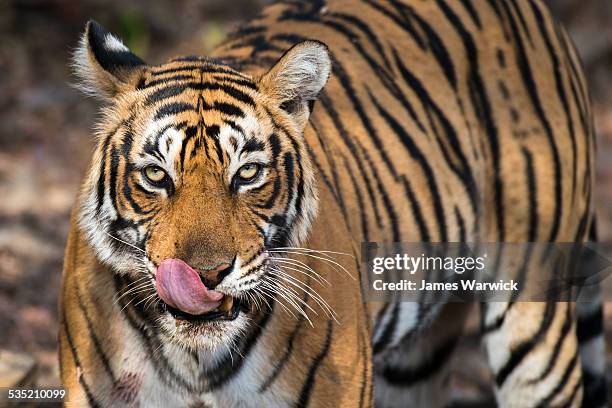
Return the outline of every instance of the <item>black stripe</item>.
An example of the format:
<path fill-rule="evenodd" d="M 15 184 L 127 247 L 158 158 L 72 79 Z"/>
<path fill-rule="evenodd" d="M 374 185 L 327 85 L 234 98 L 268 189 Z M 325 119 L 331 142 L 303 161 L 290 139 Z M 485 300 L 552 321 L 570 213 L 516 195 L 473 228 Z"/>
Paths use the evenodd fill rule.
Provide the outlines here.
<path fill-rule="evenodd" d="M 62 308 L 62 319 L 63 323 L 62 326 L 64 329 L 73 360 L 75 364 L 77 370 L 81 367 L 81 363 L 75 346 L 70 332 L 68 326 L 67 318 L 65 308 Z M 84 377 L 87 370 L 85 372 L 81 372 L 80 376 L 77 375 L 78 380 L 85 392 L 89 406 L 96 408 L 101 406 L 95 398 L 91 390 Z"/>
<path fill-rule="evenodd" d="M 369 166 L 372 172 L 373 178 L 376 184 L 378 195 L 382 200 L 387 217 L 384 224 L 379 216 L 377 216 L 378 227 L 382 229 L 386 225 L 390 224 L 392 233 L 391 238 L 393 242 L 401 242 L 401 234 L 399 226 L 398 218 L 391 199 L 385 187 L 382 182 L 382 177 L 380 176 L 376 167 L 369 156 L 366 149 L 360 144 L 359 139 L 355 139 L 355 143 L 361 152 L 366 162 Z M 378 207 L 376 198 L 373 194 L 370 198 L 376 215 L 378 213 Z M 368 187 L 368 178 L 363 178 L 366 182 L 366 187 Z M 367 190 L 370 194 L 370 189 Z"/>
<path fill-rule="evenodd" d="M 190 111 L 196 111 L 196 107 L 194 105 L 182 102 L 176 102 L 163 105 L 158 109 L 156 114 L 153 120 L 158 120 L 167 116 L 177 115 L 183 112 Z"/>
<path fill-rule="evenodd" d="M 412 10 L 412 14 L 423 31 L 425 32 L 430 49 L 448 81 L 454 90 L 457 91 L 457 80 L 453 62 L 443 42 L 436 32 L 427 22 L 427 21 Z"/>
<path fill-rule="evenodd" d="M 524 31 L 531 46 L 533 47 L 533 42 L 529 27 L 521 10 L 521 9 L 515 0 L 505 0 L 504 6 L 508 9 L 507 2 L 514 10 L 522 27 L 523 31 Z M 509 17 L 510 15 L 510 10 L 507 10 Z"/>
<path fill-rule="evenodd" d="M 455 211 L 455 216 L 459 232 L 459 236 L 458 238 L 459 242 L 466 242 L 466 232 L 465 223 L 463 218 L 457 206 L 456 205 L 454 209 Z"/>
<path fill-rule="evenodd" d="M 475 25 L 480 29 L 482 29 L 482 26 L 480 18 L 477 11 L 474 7 L 474 5 L 471 0 L 461 0 L 461 3 L 468 13 L 472 19 Z"/>
<path fill-rule="evenodd" d="M 583 395 L 582 408 L 605 407 L 607 404 L 607 386 L 605 373 L 603 374 L 596 374 L 583 367 L 583 387 L 584 391 Z"/>
<path fill-rule="evenodd" d="M 185 130 L 185 136 L 182 141 L 181 148 L 179 155 L 179 161 L 181 166 L 181 170 L 184 171 L 185 167 L 185 160 L 188 143 L 193 139 L 198 137 L 199 128 L 195 126 L 188 126 Z"/>
<path fill-rule="evenodd" d="M 215 102 L 211 105 L 205 104 L 204 108 L 207 110 L 216 110 L 229 116 L 245 117 L 244 112 L 238 106 L 231 104 L 223 102 Z"/>
<path fill-rule="evenodd" d="M 365 34 L 369 41 L 372 43 L 373 49 L 375 49 L 381 57 L 384 62 L 384 65 L 389 69 L 391 65 L 384 51 L 384 47 L 377 36 L 368 25 L 368 24 L 359 18 L 355 16 L 343 13 L 334 12 L 336 13 L 327 13 L 323 16 L 329 16 L 340 19 L 356 27 Z"/>
<path fill-rule="evenodd" d="M 551 406 L 551 401 L 560 394 L 560 393 L 568 384 L 570 377 L 576 366 L 578 362 L 578 355 L 576 350 L 572 358 L 568 363 L 564 372 L 554 388 L 545 398 L 541 400 L 537 406 L 537 408 L 546 408 Z M 580 383 L 580 379 L 577 381 Z"/>
<path fill-rule="evenodd" d="M 133 164 L 130 163 L 130 153 L 132 148 L 133 138 L 133 133 L 129 130 L 128 130 L 123 140 L 122 148 L 122 152 L 124 159 L 124 167 L 122 189 L 123 196 L 135 214 L 142 216 L 150 214 L 152 210 L 144 210 L 132 196 L 132 189 L 130 181 L 134 181 L 130 177 L 134 172 L 135 168 Z"/>
<path fill-rule="evenodd" d="M 581 381 L 577 381 L 573 388 L 569 396 L 564 404 L 559 406 L 561 408 L 568 408 L 572 407 L 577 394 L 580 389 L 583 385 Z M 582 407 L 587 408 L 597 407 L 604 406 L 605 398 L 601 404 L 587 403 L 586 398 L 587 398 L 585 392 L 583 395 L 583 400 Z"/>
<path fill-rule="evenodd" d="M 161 129 L 152 137 L 146 140 L 143 149 L 144 153 L 148 154 L 157 158 L 158 160 L 163 161 L 165 157 L 161 153 L 159 149 L 159 139 L 164 135 L 166 131 L 175 126 L 171 123 L 166 125 Z"/>
<path fill-rule="evenodd" d="M 346 209 L 340 192 L 339 179 L 336 166 L 336 159 L 332 157 L 328 148 L 314 122 L 312 120 L 310 124 L 324 153 L 324 156 L 327 160 L 327 164 L 331 171 L 331 175 L 327 176 L 316 156 L 310 143 L 306 145 L 310 156 L 318 171 L 318 176 L 324 181 L 339 207 L 342 213 L 344 219 L 348 219 Z M 338 156 L 344 160 L 345 156 L 340 152 Z"/>
<path fill-rule="evenodd" d="M 504 365 L 500 368 L 495 377 L 495 380 L 498 387 L 501 388 L 507 378 L 512 372 L 545 336 L 553 321 L 556 310 L 556 304 L 553 302 L 547 302 L 546 304 L 544 313 L 541 320 L 540 326 L 535 334 L 532 335 L 530 339 L 525 341 L 520 344 L 513 350 L 509 350 L 510 356 Z"/>
<path fill-rule="evenodd" d="M 499 26 L 503 29 L 504 38 L 508 43 L 510 40 L 510 35 L 508 31 L 507 23 L 506 19 L 504 19 L 501 11 L 499 7 L 500 0 L 488 0 L 488 2 L 490 6 L 493 10 L 496 15 L 499 22 Z"/>
<path fill-rule="evenodd" d="M 295 162 L 293 155 L 289 152 L 286 152 L 283 156 L 283 163 L 284 173 L 286 178 L 285 182 L 285 186 L 287 191 L 287 200 L 285 206 L 285 214 L 289 211 L 289 207 L 293 198 L 296 193 L 294 184 L 297 177 L 302 175 L 296 175 L 294 166 Z"/>
<path fill-rule="evenodd" d="M 577 336 L 579 344 L 583 344 L 596 337 L 603 335 L 604 331 L 603 320 L 604 322 L 603 309 L 600 303 L 596 309 L 587 315 L 578 315 L 577 320 Z"/>
<path fill-rule="evenodd" d="M 297 323 L 294 329 L 289 336 L 286 347 L 280 359 L 273 364 L 273 369 L 271 374 L 267 377 L 259 388 L 258 392 L 263 393 L 269 388 L 276 379 L 286 364 L 289 360 L 293 352 L 294 348 L 294 343 L 305 319 L 303 315 L 300 315 Z"/>
<path fill-rule="evenodd" d="M 189 72 L 197 70 L 201 73 L 221 73 L 235 76 L 241 78 L 245 79 L 249 79 L 248 77 L 241 73 L 230 68 L 216 65 L 212 65 L 204 63 L 200 63 L 198 64 L 187 64 L 174 67 L 166 68 L 162 65 L 151 70 L 150 72 L 153 77 L 158 77 L 163 75 L 170 74 L 180 73 L 185 71 Z M 164 68 L 162 69 L 156 69 L 158 68 Z"/>
<path fill-rule="evenodd" d="M 563 47 L 565 57 L 564 62 L 570 67 L 569 80 L 573 98 L 579 115 L 583 133 L 587 136 L 587 141 L 592 133 L 592 120 L 590 120 L 591 116 L 587 108 L 589 98 L 586 95 L 586 89 L 584 89 L 581 75 L 582 69 L 580 61 L 576 61 L 573 57 L 571 40 L 567 36 L 565 31 L 559 26 L 557 26 L 556 32 L 562 47 Z M 585 149 L 588 153 L 588 149 Z"/>
<path fill-rule="evenodd" d="M 144 106 L 149 106 L 160 101 L 174 97 L 182 94 L 185 90 L 189 88 L 187 84 L 178 84 L 172 83 L 171 85 L 155 90 L 154 92 L 147 96 L 144 102 Z"/>
<path fill-rule="evenodd" d="M 423 154 L 410 135 L 402 127 L 391 114 L 384 109 L 372 94 L 368 91 L 370 99 L 391 130 L 396 134 L 412 158 L 418 163 L 422 170 L 424 175 L 428 182 L 439 232 L 439 238 L 442 242 L 447 241 L 447 232 L 446 221 L 442 205 L 442 201 L 433 170 L 432 169 L 427 158 Z"/>
<path fill-rule="evenodd" d="M 509 303 L 505 310 L 504 310 L 502 314 L 497 316 L 494 322 L 488 325 L 486 323 L 486 315 L 488 310 L 487 308 L 489 304 L 485 302 L 481 302 L 481 314 L 480 331 L 482 335 L 487 335 L 492 333 L 500 329 L 503 325 L 505 321 L 506 316 L 512 305 L 514 305 L 517 303 Z"/>
<path fill-rule="evenodd" d="M 572 327 L 573 319 L 571 309 L 572 307 L 570 303 L 566 303 L 566 310 L 565 319 L 562 326 L 558 337 L 557 338 L 545 368 L 540 374 L 537 379 L 529 381 L 530 384 L 545 380 L 551 372 L 558 360 L 559 355 L 561 351 L 562 346 Z"/>
<path fill-rule="evenodd" d="M 304 408 L 308 406 L 313 388 L 315 383 L 315 377 L 321 364 L 329 352 L 332 340 L 332 322 L 328 321 L 326 338 L 322 349 L 314 359 L 309 368 L 306 378 L 304 382 L 298 399 L 296 402 L 296 407 Z"/>
<path fill-rule="evenodd" d="M 119 168 L 119 163 L 120 159 L 119 152 L 115 145 L 111 145 L 110 150 L 110 163 L 109 186 L 109 194 L 114 210 L 117 211 L 117 217 L 120 218 L 119 211 L 118 199 L 117 192 L 117 180 Z"/>
<path fill-rule="evenodd" d="M 451 356 L 457 343 L 457 338 L 446 339 L 441 345 L 436 346 L 432 353 L 428 356 L 416 367 L 407 367 L 387 366 L 383 368 L 382 373 L 385 382 L 391 385 L 406 387 L 429 379 L 435 375 L 445 364 Z"/>
<path fill-rule="evenodd" d="M 468 161 L 463 152 L 462 147 L 463 146 L 456 131 L 444 113 L 434 101 L 423 85 L 401 60 L 397 50 L 393 49 L 396 64 L 400 71 L 405 81 L 418 96 L 421 101 L 429 119 L 431 127 L 440 147 L 446 161 L 452 170 L 463 183 L 469 198 L 472 210 L 476 213 L 478 205 L 477 200 L 476 184 Z M 441 124 L 446 137 L 443 141 L 438 130 L 438 124 Z M 452 152 L 449 152 L 446 146 L 447 141 L 452 148 Z M 457 165 L 451 156 L 455 156 L 459 161 L 459 165 Z M 435 115 L 436 122 L 431 114 Z"/>
<path fill-rule="evenodd" d="M 538 192 L 537 189 L 536 178 L 534 170 L 532 154 L 523 146 L 522 151 L 525 162 L 525 169 L 527 180 L 528 212 L 529 212 L 528 227 L 528 242 L 535 242 L 537 237 L 538 219 L 537 196 Z"/>
<path fill-rule="evenodd" d="M 218 160 L 221 164 L 223 166 L 225 161 L 224 158 L 224 151 L 221 145 L 220 138 L 216 137 L 212 139 L 215 146 L 214 152 L 215 150 L 217 157 Z"/>
<path fill-rule="evenodd" d="M 386 347 L 392 339 L 398 321 L 399 313 L 399 302 L 395 302 L 393 306 L 393 310 L 391 311 L 391 315 L 388 321 L 383 330 L 382 334 L 378 337 L 378 341 L 373 345 L 373 354 L 377 354 L 385 349 Z"/>
<path fill-rule="evenodd" d="M 554 48 L 550 37 L 546 28 L 543 16 L 537 5 L 532 1 L 530 1 L 541 35 L 545 42 L 546 46 L 554 67 L 554 72 L 556 88 L 559 99 L 562 104 L 565 113 L 567 129 L 570 137 L 572 153 L 572 203 L 575 198 L 575 192 L 577 180 L 577 157 L 576 136 L 574 132 L 574 127 L 573 120 L 562 78 L 560 61 Z"/>
<path fill-rule="evenodd" d="M 343 156 L 343 163 L 346 174 L 348 174 L 352 184 L 354 192 L 353 196 L 357 201 L 357 211 L 359 214 L 359 218 L 361 221 L 361 228 L 363 240 L 367 242 L 369 241 L 369 232 L 367 214 L 366 215 L 362 194 L 354 174 L 347 159 Z"/>
<path fill-rule="evenodd" d="M 359 174 L 365 184 L 370 202 L 375 214 L 379 214 L 376 198 L 369 175 L 360 156 L 358 147 L 360 146 L 358 139 L 351 137 L 334 106 L 332 100 L 327 94 L 323 93 L 320 97 L 321 105 L 333 122 L 334 126 L 345 145 L 347 146 L 352 157 L 359 170 Z M 366 149 L 360 149 L 363 157 L 374 175 L 374 180 L 379 186 L 379 192 L 384 200 L 387 195 L 378 176 L 374 163 L 370 160 L 369 155 Z M 388 212 L 392 227 L 397 231 L 397 220 L 392 211 Z M 337 181 L 336 187 L 342 200 L 342 191 Z M 329 160 L 335 166 L 335 161 L 333 157 Z M 333 166 L 334 174 L 337 180 L 337 175 Z"/>
<path fill-rule="evenodd" d="M 102 365 L 113 383 L 116 383 L 116 378 L 111 367 L 110 362 L 95 332 L 91 318 L 83 301 L 78 282 L 74 278 L 73 284 L 77 299 L 78 306 L 86 322 L 88 335 L 92 341 L 95 349 L 102 363 Z"/>
<path fill-rule="evenodd" d="M 421 210 L 421 207 L 419 203 L 416 195 L 412 189 L 409 181 L 404 175 L 401 178 L 405 193 L 409 200 L 412 207 L 412 214 L 417 224 L 419 231 L 420 236 L 419 241 L 428 242 L 431 240 L 430 234 Z"/>
<path fill-rule="evenodd" d="M 152 88 L 158 85 L 163 84 L 169 84 L 173 82 L 176 82 L 186 80 L 192 80 L 196 79 L 193 75 L 189 75 L 179 74 L 180 75 L 176 75 L 155 80 L 151 81 L 147 81 L 144 86 L 143 89 L 150 88 Z"/>
<path fill-rule="evenodd" d="M 394 20 L 398 26 L 402 27 L 413 39 L 422 50 L 426 50 L 427 46 L 424 39 L 421 36 L 421 34 L 412 24 L 414 16 L 413 16 L 410 8 L 404 7 L 403 3 L 395 0 L 391 0 L 390 2 L 400 16 L 401 17 L 397 17 L 388 12 L 383 13 Z M 369 0 L 368 1 L 369 4 L 373 5 Z"/>
<path fill-rule="evenodd" d="M 99 218 L 104 202 L 104 197 L 106 193 L 106 165 L 108 150 L 110 143 L 112 137 L 118 129 L 115 130 L 106 135 L 101 151 L 102 155 L 102 160 L 100 161 L 99 176 L 97 183 L 97 205 L 96 212 Z"/>
<path fill-rule="evenodd" d="M 273 191 L 269 195 L 268 199 L 262 204 L 257 204 L 256 206 L 261 209 L 271 209 L 275 205 L 277 200 L 280 196 L 279 195 L 282 187 L 282 183 L 281 178 L 277 176 L 274 180 Z"/>
<path fill-rule="evenodd" d="M 478 56 L 477 48 L 473 38 L 460 19 L 448 5 L 444 0 L 436 0 L 439 6 L 449 21 L 460 36 L 467 54 L 467 59 L 470 65 L 469 72 L 469 81 L 470 95 L 472 102 L 480 120 L 484 123 L 487 134 L 492 156 L 491 160 L 494 171 L 494 182 L 495 190 L 494 194 L 495 200 L 495 212 L 497 219 L 498 241 L 503 241 L 505 236 L 503 197 L 503 184 L 500 175 L 501 161 L 498 137 L 498 132 L 493 118 L 492 109 L 479 71 Z"/>
<path fill-rule="evenodd" d="M 261 141 L 253 137 L 249 138 L 249 140 L 248 138 L 243 147 L 242 152 L 249 152 L 264 151 L 265 149 L 265 144 Z"/>
<path fill-rule="evenodd" d="M 211 77 L 212 79 L 225 83 L 228 83 L 239 86 L 243 86 L 251 89 L 257 91 L 258 87 L 256 83 L 249 79 L 240 79 L 233 76 L 229 76 L 224 74 L 216 74 Z"/>
<path fill-rule="evenodd" d="M 395 306 L 395 303 L 387 302 L 381 308 L 377 313 L 375 318 L 374 321 L 374 327 L 372 328 L 372 332 L 373 334 L 377 333 L 380 328 L 380 326 L 382 322 L 382 318 L 387 312 L 390 306 L 393 305 Z"/>
<path fill-rule="evenodd" d="M 552 218 L 552 227 L 547 241 L 554 242 L 556 240 L 562 218 L 563 198 L 561 174 L 561 164 L 558 150 L 555 143 L 553 131 L 546 115 L 538 93 L 538 87 L 534 79 L 522 39 L 519 33 L 515 22 L 513 18 L 509 18 L 510 26 L 512 30 L 515 42 L 516 58 L 517 63 L 523 78 L 525 87 L 529 95 L 534 109 L 545 130 L 548 140 L 553 158 L 554 182 L 554 214 Z"/>

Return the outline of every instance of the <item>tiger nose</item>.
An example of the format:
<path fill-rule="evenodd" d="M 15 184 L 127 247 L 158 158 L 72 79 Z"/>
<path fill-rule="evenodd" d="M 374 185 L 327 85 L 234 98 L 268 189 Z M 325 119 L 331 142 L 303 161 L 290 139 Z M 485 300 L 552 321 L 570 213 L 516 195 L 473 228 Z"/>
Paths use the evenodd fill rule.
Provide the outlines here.
<path fill-rule="evenodd" d="M 224 262 L 210 269 L 204 271 L 200 271 L 200 275 L 203 282 L 208 289 L 213 289 L 220 284 L 225 277 L 231 272 L 232 268 L 233 260 L 231 263 Z"/>

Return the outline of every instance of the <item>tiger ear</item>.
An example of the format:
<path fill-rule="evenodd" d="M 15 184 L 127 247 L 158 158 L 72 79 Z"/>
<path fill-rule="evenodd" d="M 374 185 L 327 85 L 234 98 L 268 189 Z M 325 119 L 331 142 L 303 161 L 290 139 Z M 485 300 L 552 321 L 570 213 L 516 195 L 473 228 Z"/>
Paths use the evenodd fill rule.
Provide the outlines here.
<path fill-rule="evenodd" d="M 97 22 L 91 20 L 87 23 L 85 31 L 74 54 L 73 63 L 75 73 L 81 82 L 76 86 L 88 94 L 105 99 L 110 99 L 122 92 L 135 89 L 145 67 L 145 62 L 133 53 L 116 37 L 108 32 Z"/>
<path fill-rule="evenodd" d="M 331 60 L 328 48 L 325 44 L 317 41 L 308 40 L 297 44 L 290 48 L 259 81 L 260 88 L 278 102 L 280 108 L 288 112 L 303 129 L 306 125 L 313 103 L 329 78 L 331 70 Z"/>

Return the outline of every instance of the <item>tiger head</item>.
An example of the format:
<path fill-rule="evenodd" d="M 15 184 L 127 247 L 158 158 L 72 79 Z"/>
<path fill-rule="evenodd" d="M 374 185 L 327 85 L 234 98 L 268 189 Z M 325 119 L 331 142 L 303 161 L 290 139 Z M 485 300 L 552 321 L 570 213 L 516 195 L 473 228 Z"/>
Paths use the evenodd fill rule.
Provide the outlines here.
<path fill-rule="evenodd" d="M 78 225 L 100 261 L 117 276 L 145 284 L 141 295 L 160 333 L 184 346 L 215 351 L 221 344 L 230 342 L 248 327 L 256 310 L 248 300 L 258 287 L 273 284 L 265 279 L 271 248 L 298 246 L 306 239 L 318 205 L 315 177 L 303 134 L 314 101 L 329 77 L 331 66 L 327 46 L 315 41 L 306 41 L 293 46 L 263 75 L 254 77 L 236 70 L 218 60 L 200 57 L 177 58 L 159 65 L 147 65 L 119 40 L 91 20 L 75 53 L 74 64 L 82 90 L 107 101 L 97 131 L 98 143 L 82 188 L 77 209 Z"/>

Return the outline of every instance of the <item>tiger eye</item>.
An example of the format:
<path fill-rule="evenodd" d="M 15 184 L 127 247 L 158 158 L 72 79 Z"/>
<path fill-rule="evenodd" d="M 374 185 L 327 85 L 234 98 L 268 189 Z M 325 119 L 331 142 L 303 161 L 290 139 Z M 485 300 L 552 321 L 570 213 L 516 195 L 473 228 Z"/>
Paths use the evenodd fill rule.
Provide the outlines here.
<path fill-rule="evenodd" d="M 249 163 L 251 164 L 246 164 L 241 167 L 238 172 L 238 176 L 244 181 L 249 181 L 255 178 L 257 175 L 259 171 L 260 167 L 259 165 L 254 163 Z"/>
<path fill-rule="evenodd" d="M 144 173 L 147 179 L 152 182 L 154 183 L 158 183 L 162 181 L 163 181 L 166 176 L 166 172 L 164 170 L 157 166 L 149 166 L 144 169 Z"/>

